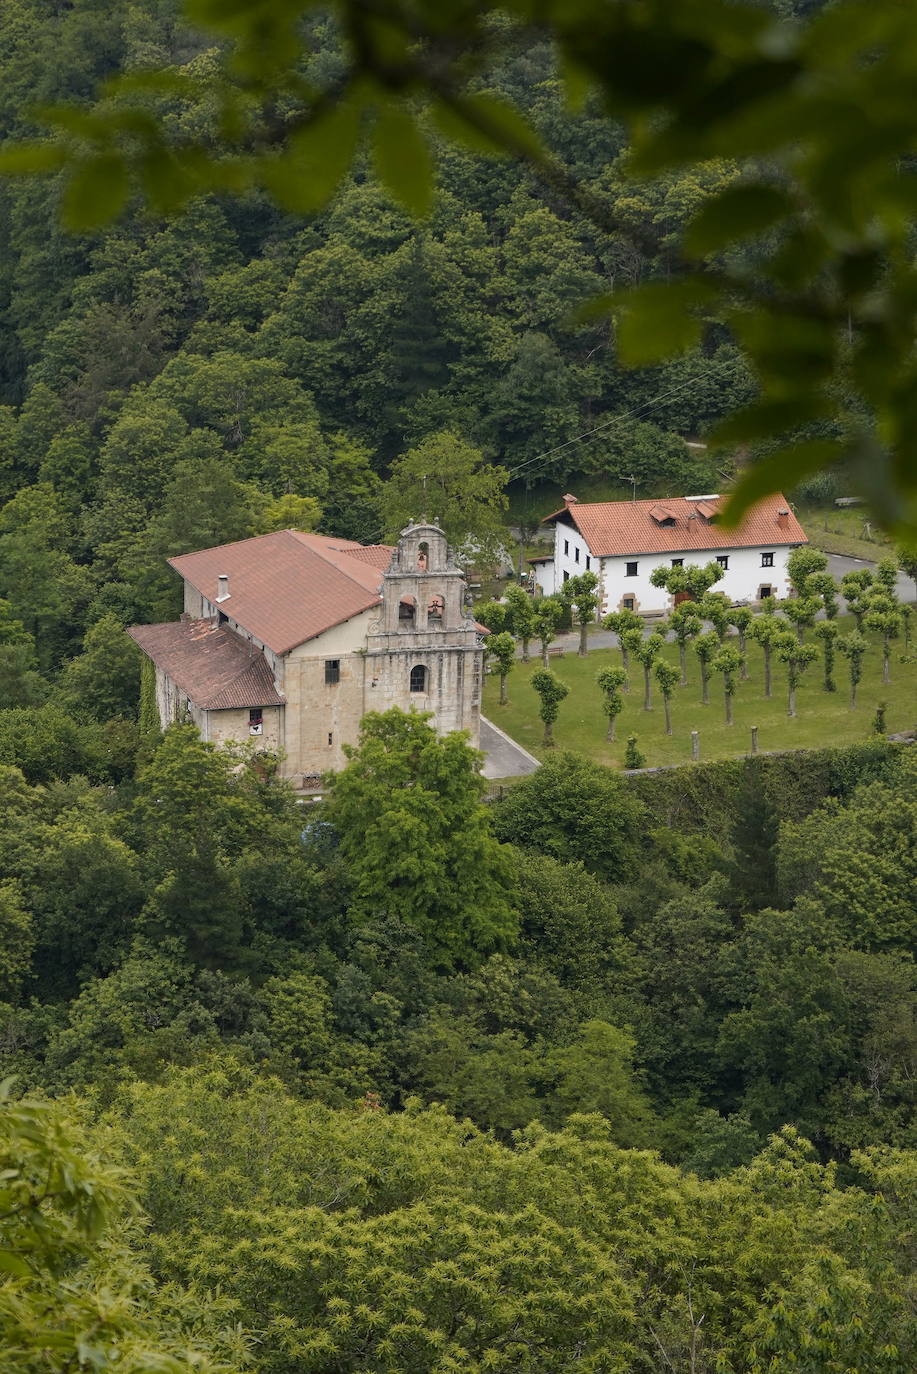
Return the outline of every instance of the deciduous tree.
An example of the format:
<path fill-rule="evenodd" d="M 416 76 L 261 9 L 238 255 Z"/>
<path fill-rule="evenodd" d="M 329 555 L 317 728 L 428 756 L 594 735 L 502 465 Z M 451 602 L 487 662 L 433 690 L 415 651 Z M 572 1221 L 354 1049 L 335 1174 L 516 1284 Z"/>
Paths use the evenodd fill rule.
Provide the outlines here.
<path fill-rule="evenodd" d="M 862 674 L 862 659 L 868 648 L 867 640 L 859 631 L 855 630 L 837 639 L 837 648 L 848 661 L 850 685 L 850 708 L 855 709 L 857 702 L 857 687 Z"/>
<path fill-rule="evenodd" d="M 353 889 L 353 915 L 358 919 L 387 911 L 419 929 L 439 957 L 447 961 L 473 960 L 482 953 L 511 941 L 516 929 L 510 858 L 491 833 L 488 814 L 480 802 L 484 785 L 478 769 L 479 757 L 458 732 L 440 738 L 425 716 L 393 710 L 364 716 L 358 745 L 346 746 L 348 765 L 330 778 L 325 815 L 339 835 L 339 846 Z"/>
<path fill-rule="evenodd" d="M 543 669 L 547 670 L 549 659 L 548 651 L 551 643 L 556 637 L 564 615 L 564 606 L 558 597 L 548 596 L 537 599 L 534 611 L 534 632 L 540 643 Z"/>
<path fill-rule="evenodd" d="M 564 601 L 573 609 L 574 617 L 580 628 L 579 656 L 585 657 L 587 653 L 588 626 L 593 623 L 600 598 L 597 590 L 599 583 L 597 575 L 589 570 L 571 577 L 563 584 L 562 595 Z"/>
<path fill-rule="evenodd" d="M 839 635 L 839 628 L 833 620 L 825 620 L 815 626 L 814 631 L 816 638 L 820 640 L 824 671 L 824 691 L 833 692 L 837 689 L 833 676 L 835 646 Z"/>
<path fill-rule="evenodd" d="M 672 734 L 671 713 L 671 699 L 675 686 L 679 683 L 681 674 L 678 668 L 663 659 L 659 659 L 654 665 L 653 672 L 663 697 L 665 717 L 665 728 L 667 736 Z"/>
<path fill-rule="evenodd" d="M 485 641 L 485 654 L 495 662 L 500 680 L 499 705 L 506 705 L 508 700 L 506 685 L 508 676 L 515 666 L 516 658 L 516 641 L 511 633 L 505 631 L 495 634 L 490 634 Z"/>
<path fill-rule="evenodd" d="M 678 645 L 681 674 L 681 685 L 687 685 L 687 645 L 703 631 L 703 623 L 697 612 L 696 602 L 688 601 L 679 604 L 670 614 L 666 622 L 666 629 L 672 632 Z"/>
<path fill-rule="evenodd" d="M 733 699 L 737 686 L 737 679 L 742 667 L 743 657 L 738 649 L 730 645 L 722 645 L 712 660 L 712 666 L 714 670 L 721 673 L 723 679 L 726 725 L 733 725 Z"/>
<path fill-rule="evenodd" d="M 600 671 L 595 678 L 602 694 L 602 707 L 608 721 L 606 739 L 614 742 L 617 718 L 623 708 L 623 693 L 627 680 L 627 673 L 623 667 L 608 667 Z"/>
<path fill-rule="evenodd" d="M 787 631 L 774 642 L 774 647 L 779 658 L 786 665 L 787 671 L 788 698 L 787 713 L 791 718 L 796 716 L 796 692 L 805 670 L 818 656 L 818 651 L 815 646 L 802 643 Z"/>
<path fill-rule="evenodd" d="M 720 640 L 715 632 L 707 632 L 695 638 L 694 649 L 700 664 L 702 691 L 702 703 L 705 705 L 709 704 L 709 685 L 713 660 L 720 648 Z"/>
<path fill-rule="evenodd" d="M 560 681 L 549 669 L 542 668 L 531 675 L 530 683 L 540 698 L 539 715 L 544 725 L 543 747 L 553 747 L 555 743 L 553 736 L 553 727 L 558 715 L 560 704 L 569 692 L 568 686 Z"/>

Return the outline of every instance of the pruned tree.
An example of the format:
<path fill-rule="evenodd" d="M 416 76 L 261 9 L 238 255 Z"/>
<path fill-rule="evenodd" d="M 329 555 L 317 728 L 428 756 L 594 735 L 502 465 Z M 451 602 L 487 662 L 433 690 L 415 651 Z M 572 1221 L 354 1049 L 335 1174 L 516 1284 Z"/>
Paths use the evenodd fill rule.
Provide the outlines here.
<path fill-rule="evenodd" d="M 781 603 L 780 609 L 786 618 L 794 625 L 799 642 L 804 643 L 805 631 L 813 626 L 818 612 L 822 607 L 821 599 L 816 596 L 805 595 L 787 599 Z"/>
<path fill-rule="evenodd" d="M 876 567 L 875 576 L 876 583 L 883 589 L 888 596 L 897 599 L 897 577 L 899 565 L 895 558 L 889 556 L 880 560 Z"/>
<path fill-rule="evenodd" d="M 622 662 L 626 673 L 629 669 L 629 646 L 625 636 L 628 631 L 639 631 L 642 637 L 644 625 L 643 619 L 634 611 L 626 609 L 608 614 L 602 621 L 602 627 L 617 634 L 622 655 Z"/>
<path fill-rule="evenodd" d="M 665 642 L 664 637 L 660 634 L 654 633 L 645 638 L 636 636 L 634 632 L 629 647 L 634 656 L 642 665 L 644 672 L 644 697 L 643 710 L 652 710 L 651 693 L 651 671 L 654 664 L 663 650 Z"/>
<path fill-rule="evenodd" d="M 800 545 L 792 550 L 787 560 L 787 574 L 796 596 L 801 598 L 810 595 L 809 581 L 812 576 L 825 572 L 828 564 L 827 556 L 820 550 L 811 545 Z"/>
<path fill-rule="evenodd" d="M 850 708 L 855 710 L 857 703 L 857 689 L 862 673 L 862 659 L 868 647 L 868 641 L 857 629 L 844 636 L 838 638 L 836 647 L 848 661 L 850 686 Z"/>
<path fill-rule="evenodd" d="M 724 593 L 716 592 L 709 592 L 702 597 L 697 606 L 697 611 L 701 618 L 712 625 L 720 642 L 724 640 L 728 631 L 731 604 L 728 597 Z"/>
<path fill-rule="evenodd" d="M 697 604 L 691 600 L 679 604 L 670 614 L 665 624 L 666 629 L 672 632 L 678 646 L 681 672 L 681 685 L 687 685 L 687 645 L 703 631 L 703 623 L 697 612 Z"/>
<path fill-rule="evenodd" d="M 837 690 L 833 677 L 835 645 L 840 633 L 838 625 L 832 620 L 826 620 L 816 625 L 814 632 L 821 645 L 824 673 L 824 691 L 831 693 Z"/>
<path fill-rule="evenodd" d="M 838 613 L 838 586 L 834 577 L 829 572 L 815 572 L 808 579 L 807 586 L 809 594 L 820 598 L 828 620 L 834 620 Z"/>
<path fill-rule="evenodd" d="M 530 682 L 540 699 L 539 715 L 544 725 L 543 747 L 554 747 L 553 727 L 558 715 L 560 702 L 568 695 L 569 689 L 554 673 L 547 669 L 540 669 L 533 672 Z"/>
<path fill-rule="evenodd" d="M 615 740 L 617 718 L 623 708 L 623 692 L 627 683 L 627 672 L 623 667 L 613 666 L 601 670 L 596 677 L 596 681 L 602 693 L 602 709 L 608 720 L 606 739 L 610 742 Z"/>
<path fill-rule="evenodd" d="M 854 615 L 857 632 L 862 633 L 864 619 L 866 612 L 866 599 L 868 591 L 874 584 L 875 579 L 871 571 L 866 568 L 854 570 L 843 575 L 841 581 L 841 590 L 847 604 L 848 610 Z"/>
<path fill-rule="evenodd" d="M 594 622 L 600 599 L 598 591 L 599 579 L 593 571 L 587 571 L 570 578 L 564 583 L 561 594 L 563 600 L 570 606 L 580 630 L 580 638 L 578 650 L 579 656 L 585 657 L 587 653 L 588 626 Z"/>
<path fill-rule="evenodd" d="M 493 634 L 499 634 L 507 630 L 508 608 L 505 603 L 494 600 L 477 603 L 473 610 L 474 618 L 478 623 L 483 625 Z"/>
<path fill-rule="evenodd" d="M 866 613 L 864 619 L 866 627 L 881 633 L 883 645 L 883 683 L 888 684 L 890 680 L 891 643 L 901 635 L 902 621 L 899 603 L 891 596 L 875 589 L 866 602 Z"/>
<path fill-rule="evenodd" d="M 790 717 L 796 717 L 796 692 L 805 671 L 818 656 L 818 649 L 813 645 L 802 643 L 789 632 L 785 632 L 773 643 L 778 656 L 787 667 L 787 684 L 788 688 L 787 713 Z"/>
<path fill-rule="evenodd" d="M 715 583 L 723 578 L 724 570 L 717 562 L 711 561 L 704 565 L 683 565 L 679 567 L 658 567 L 650 574 L 650 581 L 653 586 L 667 590 L 674 596 L 685 594 L 694 601 L 701 600 Z"/>
<path fill-rule="evenodd" d="M 670 705 L 672 696 L 675 686 L 679 683 L 681 675 L 678 668 L 664 659 L 660 659 L 654 663 L 654 675 L 663 698 L 665 717 L 665 734 L 672 735 L 671 712 Z"/>
<path fill-rule="evenodd" d="M 709 704 L 709 685 L 712 662 L 720 647 L 719 637 L 713 632 L 706 632 L 696 638 L 694 642 L 694 650 L 697 655 L 700 665 L 702 689 L 702 703 L 705 705 Z"/>
<path fill-rule="evenodd" d="M 733 725 L 733 715 L 732 704 L 737 685 L 737 679 L 743 665 L 744 657 L 737 648 L 731 645 L 722 645 L 711 662 L 714 670 L 722 674 L 724 690 L 725 712 L 725 720 L 727 725 Z"/>
<path fill-rule="evenodd" d="M 556 637 L 566 609 L 557 596 L 547 596 L 536 601 L 534 608 L 534 635 L 540 641 L 543 669 L 548 670 L 548 652 L 550 645 Z"/>
<path fill-rule="evenodd" d="M 737 606 L 731 608 L 727 615 L 727 623 L 737 630 L 738 650 L 742 658 L 742 663 L 740 673 L 741 680 L 747 680 L 747 634 L 753 618 L 753 612 L 747 607 Z"/>
<path fill-rule="evenodd" d="M 772 694 L 772 652 L 775 643 L 786 631 L 781 621 L 771 612 L 765 612 L 753 618 L 748 632 L 762 647 L 764 663 L 764 696 L 769 699 Z"/>
<path fill-rule="evenodd" d="M 529 662 L 529 646 L 531 639 L 535 637 L 536 631 L 535 603 L 533 597 L 520 586 L 510 584 L 505 593 L 505 602 L 507 613 L 507 622 L 505 626 L 521 643 L 523 662 Z"/>
<path fill-rule="evenodd" d="M 506 705 L 508 700 L 507 693 L 507 679 L 516 662 L 516 642 L 512 634 L 506 631 L 487 636 L 484 647 L 486 655 L 493 660 L 498 672 L 500 681 L 499 705 Z"/>

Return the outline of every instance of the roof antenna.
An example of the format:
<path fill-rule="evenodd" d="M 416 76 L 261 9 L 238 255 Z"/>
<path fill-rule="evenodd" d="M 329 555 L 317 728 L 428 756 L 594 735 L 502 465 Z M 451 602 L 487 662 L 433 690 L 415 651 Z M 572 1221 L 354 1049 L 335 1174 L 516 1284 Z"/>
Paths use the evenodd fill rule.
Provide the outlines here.
<path fill-rule="evenodd" d="M 627 481 L 632 483 L 632 502 L 636 502 L 636 491 L 637 479 L 633 476 L 624 476 L 623 480 Z"/>

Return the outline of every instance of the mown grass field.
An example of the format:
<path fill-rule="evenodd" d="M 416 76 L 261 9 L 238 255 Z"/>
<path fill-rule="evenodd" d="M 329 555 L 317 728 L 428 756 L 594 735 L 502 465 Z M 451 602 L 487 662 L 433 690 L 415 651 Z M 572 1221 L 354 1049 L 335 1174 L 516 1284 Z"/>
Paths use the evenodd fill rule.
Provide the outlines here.
<path fill-rule="evenodd" d="M 653 710 L 643 711 L 643 669 L 631 663 L 631 687 L 617 725 L 617 742 L 609 743 L 605 738 L 607 724 L 595 678 L 601 667 L 622 662 L 619 649 L 592 650 L 584 660 L 571 653 L 551 660 L 551 669 L 571 690 L 561 705 L 554 732 L 557 748 L 575 751 L 605 765 L 622 766 L 627 736 L 636 734 L 648 766 L 685 763 L 691 761 L 691 730 L 700 731 L 701 760 L 741 756 L 750 750 L 750 726 L 758 725 L 758 750 L 785 750 L 849 744 L 869 737 L 877 702 L 886 701 L 886 726 L 890 734 L 917 726 L 917 663 L 901 664 L 902 640 L 894 648 L 889 686 L 882 684 L 882 655 L 880 637 L 869 634 L 870 649 L 864 658 L 856 711 L 849 709 L 848 662 L 837 654 L 835 667 L 836 693 L 823 691 L 823 666 L 820 659 L 808 669 L 797 692 L 797 717 L 787 717 L 786 666 L 774 661 L 772 699 L 763 697 L 763 654 L 754 642 L 748 649 L 748 681 L 740 682 L 734 700 L 734 725 L 726 727 L 721 675 L 712 675 L 709 706 L 702 706 L 699 664 L 689 649 L 687 687 L 676 687 L 672 700 L 672 737 L 666 736 L 662 697 L 653 681 Z M 492 674 L 485 679 L 484 714 L 537 757 L 544 757 L 538 698 L 528 679 L 541 664 L 537 654 L 529 664 L 518 662 L 508 680 L 509 704 L 498 706 L 499 680 Z M 677 645 L 667 644 L 663 654 L 677 664 Z M 853 628 L 852 617 L 840 617 L 841 633 Z"/>
<path fill-rule="evenodd" d="M 876 562 L 894 552 L 891 544 L 866 507 L 838 508 L 830 503 L 821 505 L 800 505 L 796 512 L 812 545 L 828 552 L 846 555 Z M 867 525 L 870 537 L 866 537 Z"/>

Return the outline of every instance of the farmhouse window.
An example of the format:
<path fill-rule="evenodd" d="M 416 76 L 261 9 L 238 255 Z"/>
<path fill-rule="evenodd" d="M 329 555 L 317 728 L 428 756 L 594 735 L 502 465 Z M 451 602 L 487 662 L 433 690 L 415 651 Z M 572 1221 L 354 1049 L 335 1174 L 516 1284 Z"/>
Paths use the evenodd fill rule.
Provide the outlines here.
<path fill-rule="evenodd" d="M 335 685 L 339 683 L 340 679 L 340 660 L 326 660 L 324 665 L 326 685 Z"/>
<path fill-rule="evenodd" d="M 761 556 L 761 566 L 770 568 L 774 566 L 774 552 L 763 552 Z"/>
<path fill-rule="evenodd" d="M 623 609 L 627 611 L 634 611 L 635 607 L 635 598 L 631 596 L 623 597 Z"/>
<path fill-rule="evenodd" d="M 716 556 L 716 561 L 722 569 L 727 570 L 729 565 L 729 557 L 724 555 Z"/>
<path fill-rule="evenodd" d="M 565 556 L 569 556 L 569 541 L 565 539 L 564 544 L 564 552 Z"/>
<path fill-rule="evenodd" d="M 574 561 L 578 564 L 580 557 L 580 550 L 577 546 L 574 550 Z"/>
<path fill-rule="evenodd" d="M 263 718 L 262 708 L 251 708 L 249 711 L 249 721 L 250 725 L 258 725 L 262 724 Z"/>
<path fill-rule="evenodd" d="M 634 561 L 626 563 L 626 576 L 633 577 L 638 575 L 638 562 Z"/>
<path fill-rule="evenodd" d="M 585 562 L 586 571 L 590 570 L 591 564 L 591 557 L 588 555 L 586 555 Z"/>
<path fill-rule="evenodd" d="M 682 567 L 684 564 L 684 558 L 673 558 L 671 561 L 671 565 L 673 568 Z"/>

